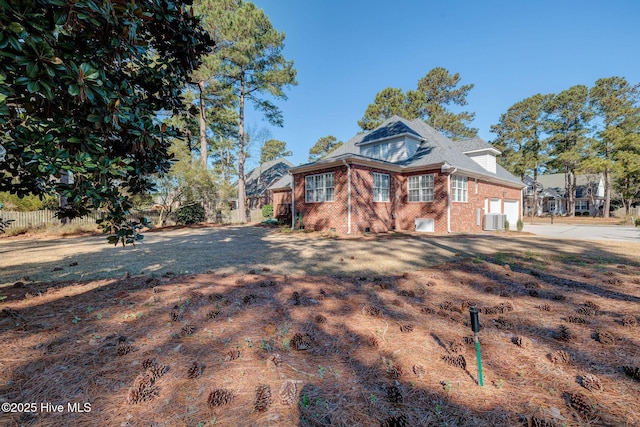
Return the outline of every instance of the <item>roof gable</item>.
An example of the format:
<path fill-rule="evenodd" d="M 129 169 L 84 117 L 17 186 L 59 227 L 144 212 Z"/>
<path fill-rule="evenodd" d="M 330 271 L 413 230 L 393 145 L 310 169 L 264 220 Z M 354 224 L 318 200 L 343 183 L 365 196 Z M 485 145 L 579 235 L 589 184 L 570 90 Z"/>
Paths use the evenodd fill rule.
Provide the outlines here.
<path fill-rule="evenodd" d="M 266 189 L 282 176 L 286 175 L 293 164 L 285 159 L 281 158 L 264 163 L 251 171 L 247 174 L 246 179 L 245 189 L 247 197 L 256 197 L 262 195 Z"/>

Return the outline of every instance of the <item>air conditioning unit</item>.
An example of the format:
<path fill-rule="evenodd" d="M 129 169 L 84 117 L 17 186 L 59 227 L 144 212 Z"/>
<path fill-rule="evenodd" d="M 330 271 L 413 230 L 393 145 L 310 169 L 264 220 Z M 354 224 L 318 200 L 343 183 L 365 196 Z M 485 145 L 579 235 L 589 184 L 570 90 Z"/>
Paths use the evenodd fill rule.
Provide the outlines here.
<path fill-rule="evenodd" d="M 500 230 L 504 230 L 504 227 L 506 219 L 506 215 L 504 214 L 489 213 L 484 215 L 484 219 L 483 230 L 487 231 Z"/>

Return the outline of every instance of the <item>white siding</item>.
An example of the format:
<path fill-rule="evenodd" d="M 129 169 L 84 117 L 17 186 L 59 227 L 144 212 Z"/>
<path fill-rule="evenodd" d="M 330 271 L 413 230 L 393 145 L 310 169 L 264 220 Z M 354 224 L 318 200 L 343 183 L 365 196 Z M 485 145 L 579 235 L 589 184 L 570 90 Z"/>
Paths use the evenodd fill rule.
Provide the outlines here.
<path fill-rule="evenodd" d="M 388 144 L 388 157 L 380 160 L 392 162 L 398 162 L 406 160 L 414 155 L 418 148 L 420 141 L 413 138 L 409 138 L 405 136 L 394 139 L 390 139 L 372 143 L 365 145 L 360 148 L 360 154 L 364 156 L 375 158 L 374 153 L 374 146 L 381 144 Z"/>
<path fill-rule="evenodd" d="M 481 154 L 469 154 L 468 156 L 486 170 L 493 173 L 496 173 L 496 159 L 495 155 L 487 153 L 483 153 Z"/>

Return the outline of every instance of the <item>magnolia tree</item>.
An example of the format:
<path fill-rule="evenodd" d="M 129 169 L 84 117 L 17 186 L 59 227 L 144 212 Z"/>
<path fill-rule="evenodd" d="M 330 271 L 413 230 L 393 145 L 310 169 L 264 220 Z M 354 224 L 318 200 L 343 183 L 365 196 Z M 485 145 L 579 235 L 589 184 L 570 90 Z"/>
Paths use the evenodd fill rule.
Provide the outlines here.
<path fill-rule="evenodd" d="M 107 212 L 103 228 L 114 233 L 110 238 L 113 243 L 132 243 L 137 237 L 132 224 L 126 225 L 126 216 L 132 205 L 129 196 L 151 190 L 153 174 L 166 172 L 170 165 L 169 138 L 177 136 L 175 129 L 157 122 L 157 112 L 176 113 L 182 109 L 181 93 L 191 72 L 198 66 L 200 57 L 211 49 L 212 41 L 189 5 L 190 1 L 178 2 L 160 0 L 139 2 L 124 0 L 97 2 L 90 0 L 35 0 L 31 1 L 1 0 L 0 19 L 0 137 L 0 190 L 20 195 L 58 194 L 67 201 L 58 214 L 62 218 L 82 216 L 92 209 L 101 208 Z"/>

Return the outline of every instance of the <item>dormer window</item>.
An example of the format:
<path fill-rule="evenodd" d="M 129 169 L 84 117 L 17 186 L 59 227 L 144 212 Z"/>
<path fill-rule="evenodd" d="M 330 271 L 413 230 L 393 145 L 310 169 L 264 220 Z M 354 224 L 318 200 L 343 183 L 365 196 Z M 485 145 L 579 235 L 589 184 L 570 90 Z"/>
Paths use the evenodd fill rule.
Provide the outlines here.
<path fill-rule="evenodd" d="M 387 141 L 386 143 L 382 143 L 373 145 L 372 150 L 372 157 L 376 159 L 383 160 L 387 160 L 389 157 L 389 144 Z"/>

